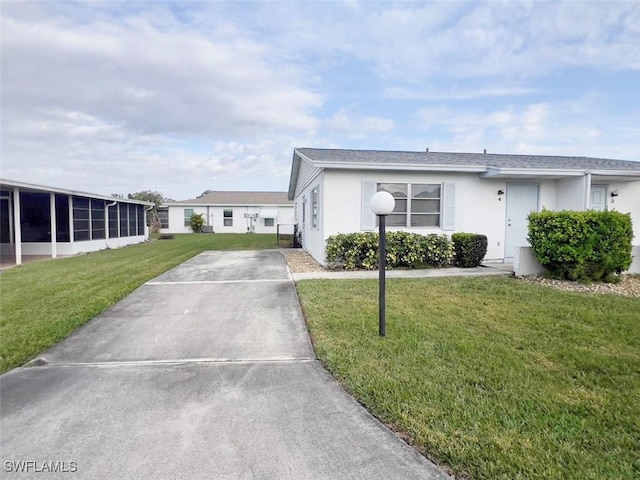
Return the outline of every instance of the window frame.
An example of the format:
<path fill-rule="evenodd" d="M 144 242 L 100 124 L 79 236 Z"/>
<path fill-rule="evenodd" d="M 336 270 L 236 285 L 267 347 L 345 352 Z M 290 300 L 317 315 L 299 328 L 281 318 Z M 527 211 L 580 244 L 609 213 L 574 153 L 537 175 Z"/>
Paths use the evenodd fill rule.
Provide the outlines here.
<path fill-rule="evenodd" d="M 224 209 L 223 212 L 223 226 L 226 227 L 233 227 L 233 209 Z"/>
<path fill-rule="evenodd" d="M 190 227 L 191 225 L 191 218 L 194 213 L 195 213 L 195 209 L 193 208 L 185 208 L 183 212 L 184 220 L 184 226 L 186 227 Z"/>
<path fill-rule="evenodd" d="M 275 225 L 275 219 L 273 218 L 264 218 L 264 226 L 267 227 L 274 227 Z"/>

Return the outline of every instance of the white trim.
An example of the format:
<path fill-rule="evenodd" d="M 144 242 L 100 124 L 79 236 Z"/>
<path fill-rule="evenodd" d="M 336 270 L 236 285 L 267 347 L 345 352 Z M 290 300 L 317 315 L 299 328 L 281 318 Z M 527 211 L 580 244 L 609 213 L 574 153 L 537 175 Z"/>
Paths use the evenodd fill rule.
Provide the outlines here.
<path fill-rule="evenodd" d="M 56 194 L 52 192 L 50 195 L 50 216 L 51 254 L 52 258 L 57 258 L 57 226 L 56 209 L 55 196 Z"/>
<path fill-rule="evenodd" d="M 358 163 L 314 162 L 313 166 L 317 168 L 345 169 L 354 170 L 398 170 L 452 172 L 481 173 L 488 171 L 486 166 L 462 166 L 440 165 L 422 165 L 410 163 L 385 164 L 373 163 Z"/>

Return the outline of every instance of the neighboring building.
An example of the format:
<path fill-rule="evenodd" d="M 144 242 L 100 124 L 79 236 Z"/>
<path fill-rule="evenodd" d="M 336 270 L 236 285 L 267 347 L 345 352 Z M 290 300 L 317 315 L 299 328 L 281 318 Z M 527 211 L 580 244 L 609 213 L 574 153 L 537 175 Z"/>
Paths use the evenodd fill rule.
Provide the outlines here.
<path fill-rule="evenodd" d="M 145 241 L 148 237 L 148 230 L 145 220 L 145 210 L 152 206 L 152 203 L 112 197 L 0 179 L 0 253 L 3 259 L 15 259 L 15 264 L 21 264 L 23 256 L 65 256 L 111 248 L 116 248 Z"/>
<path fill-rule="evenodd" d="M 396 199 L 396 208 L 387 220 L 388 230 L 405 230 L 423 234 L 465 232 L 479 233 L 488 236 L 487 260 L 513 261 L 517 246 L 528 246 L 528 213 L 542 209 L 559 210 L 613 209 L 631 214 L 636 244 L 640 243 L 640 162 L 580 157 L 429 152 L 407 152 L 298 148 L 294 150 L 288 195 L 293 201 L 302 245 L 318 262 L 325 263 L 325 241 L 332 234 L 376 230 L 377 220 L 367 204 L 376 190 L 388 190 Z"/>
<path fill-rule="evenodd" d="M 212 231 L 216 233 L 276 233 L 279 225 L 281 225 L 281 234 L 285 229 L 287 234 L 293 231 L 294 219 L 293 202 L 288 199 L 286 192 L 251 192 L 229 191 L 213 191 L 200 198 L 193 199 L 166 204 L 160 207 L 158 213 L 160 220 L 162 233 L 191 233 L 190 218 L 195 213 L 204 215 L 205 222 L 205 231 Z"/>

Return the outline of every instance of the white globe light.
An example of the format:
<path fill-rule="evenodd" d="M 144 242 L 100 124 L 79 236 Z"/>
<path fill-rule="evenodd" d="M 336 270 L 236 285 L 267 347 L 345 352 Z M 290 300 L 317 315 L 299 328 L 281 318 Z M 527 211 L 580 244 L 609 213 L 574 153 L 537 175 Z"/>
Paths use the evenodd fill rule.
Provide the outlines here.
<path fill-rule="evenodd" d="M 395 205 L 395 200 L 393 196 L 388 192 L 384 191 L 379 191 L 372 196 L 370 202 L 370 207 L 373 212 L 377 215 L 388 215 L 394 211 Z"/>

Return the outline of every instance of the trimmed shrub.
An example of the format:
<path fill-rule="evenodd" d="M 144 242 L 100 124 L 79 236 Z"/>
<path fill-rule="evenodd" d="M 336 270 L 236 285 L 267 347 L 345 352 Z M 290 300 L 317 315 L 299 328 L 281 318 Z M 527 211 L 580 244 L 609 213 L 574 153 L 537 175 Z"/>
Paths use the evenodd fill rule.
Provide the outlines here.
<path fill-rule="evenodd" d="M 617 282 L 619 274 L 630 267 L 632 260 L 631 254 L 633 233 L 630 215 L 612 211 L 565 211 L 557 212 L 545 210 L 541 212 L 532 212 L 529 216 L 529 238 L 534 256 L 554 278 L 584 281 L 596 281 Z"/>
<path fill-rule="evenodd" d="M 452 234 L 452 238 L 455 254 L 455 265 L 459 267 L 466 268 L 476 267 L 480 265 L 486 254 L 488 242 L 485 235 L 461 232 Z"/>
<path fill-rule="evenodd" d="M 203 230 L 204 222 L 204 218 L 203 214 L 193 213 L 190 219 L 190 226 L 194 233 L 201 233 Z"/>
<path fill-rule="evenodd" d="M 425 236 L 401 231 L 386 233 L 386 259 L 388 268 L 417 268 L 422 266 L 441 267 L 450 265 L 453 255 L 453 247 L 447 236 L 433 234 Z M 379 234 L 372 232 L 357 232 L 359 233 L 333 235 L 327 239 L 326 250 L 326 260 L 331 268 L 355 269 L 360 268 L 371 270 L 378 268 L 379 258 Z"/>

